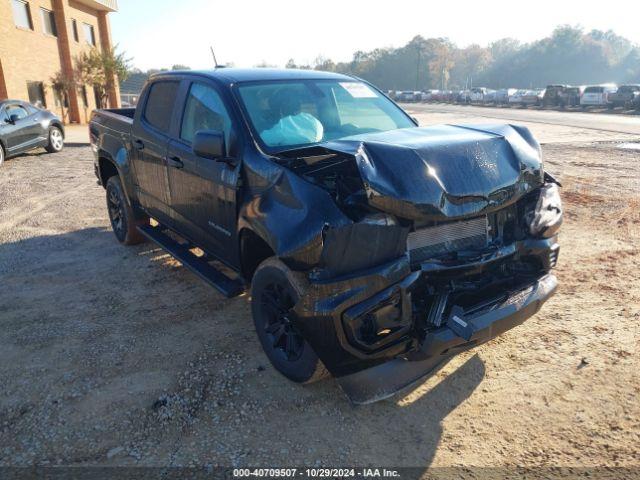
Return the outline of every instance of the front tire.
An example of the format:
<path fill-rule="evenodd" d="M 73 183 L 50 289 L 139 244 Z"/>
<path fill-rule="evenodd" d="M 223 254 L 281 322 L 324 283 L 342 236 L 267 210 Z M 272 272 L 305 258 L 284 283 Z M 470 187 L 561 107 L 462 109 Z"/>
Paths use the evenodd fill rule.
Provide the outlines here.
<path fill-rule="evenodd" d="M 64 144 L 64 137 L 61 129 L 54 126 L 49 129 L 49 143 L 45 148 L 47 152 L 52 153 L 56 153 L 62 151 Z"/>
<path fill-rule="evenodd" d="M 124 193 L 122 185 L 118 176 L 113 176 L 108 179 L 106 186 L 106 194 L 107 206 L 110 220 L 113 231 L 119 242 L 125 245 L 133 245 L 141 243 L 145 241 L 145 237 L 137 230 L 137 226 L 147 222 L 148 224 L 148 219 L 136 221 L 135 215 Z"/>
<path fill-rule="evenodd" d="M 319 380 L 329 375 L 326 369 L 309 344 L 291 321 L 292 309 L 304 293 L 305 278 L 293 272 L 277 258 L 271 257 L 260 264 L 253 277 L 251 289 L 252 301 L 252 313 L 257 334 L 265 353 L 276 370 L 294 382 L 308 384 Z"/>
<path fill-rule="evenodd" d="M 3 147 L 1 143 L 0 145 L 0 165 L 1 167 L 3 163 L 5 158 L 5 152 Z"/>

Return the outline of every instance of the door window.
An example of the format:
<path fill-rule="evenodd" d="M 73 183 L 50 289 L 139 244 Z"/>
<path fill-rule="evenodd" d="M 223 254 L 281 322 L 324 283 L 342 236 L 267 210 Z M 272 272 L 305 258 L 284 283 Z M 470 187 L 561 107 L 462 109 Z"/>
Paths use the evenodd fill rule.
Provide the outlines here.
<path fill-rule="evenodd" d="M 9 118 L 13 115 L 17 115 L 18 116 L 18 120 L 20 120 L 27 117 L 28 113 L 26 109 L 21 106 L 17 105 L 11 105 L 6 107 L 6 113 Z"/>
<path fill-rule="evenodd" d="M 171 81 L 160 81 L 151 85 L 144 111 L 144 119 L 153 127 L 164 133 L 168 133 L 171 122 L 171 118 L 178 90 L 179 82 Z"/>
<path fill-rule="evenodd" d="M 229 140 L 231 129 L 231 120 L 222 100 L 216 90 L 211 87 L 201 84 L 195 83 L 191 86 L 186 103 L 180 133 L 180 138 L 188 143 L 192 142 L 197 131 L 216 130 L 224 133 L 226 144 L 229 145 Z"/>

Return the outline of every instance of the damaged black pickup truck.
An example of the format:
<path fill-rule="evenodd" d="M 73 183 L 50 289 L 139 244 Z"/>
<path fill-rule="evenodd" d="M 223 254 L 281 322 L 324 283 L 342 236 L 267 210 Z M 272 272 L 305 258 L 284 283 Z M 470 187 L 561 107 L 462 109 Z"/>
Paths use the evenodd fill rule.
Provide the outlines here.
<path fill-rule="evenodd" d="M 533 316 L 556 290 L 557 280 L 551 272 L 560 253 L 556 235 L 563 219 L 558 184 L 543 168 L 540 146 L 526 128 L 513 125 L 443 125 L 423 128 L 372 85 L 349 76 L 311 71 L 218 69 L 207 72 L 168 72 L 151 77 L 135 109 L 97 110 L 89 124 L 97 177 L 106 190 L 108 211 L 115 235 L 124 245 L 151 239 L 228 297 L 242 293 L 250 283 L 252 312 L 259 340 L 275 368 L 294 382 L 307 383 L 332 373 L 354 403 L 369 403 L 386 397 L 420 378 L 456 353 L 483 343 Z"/>

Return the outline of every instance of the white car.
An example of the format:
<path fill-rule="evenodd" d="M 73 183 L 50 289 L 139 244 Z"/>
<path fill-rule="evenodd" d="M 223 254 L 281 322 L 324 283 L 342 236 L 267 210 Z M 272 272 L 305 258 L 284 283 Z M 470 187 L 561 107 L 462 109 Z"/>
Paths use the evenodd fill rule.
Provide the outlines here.
<path fill-rule="evenodd" d="M 510 98 L 515 94 L 517 90 L 513 88 L 505 88 L 507 89 L 503 89 L 497 90 L 495 100 L 496 104 L 506 104 L 508 103 Z"/>
<path fill-rule="evenodd" d="M 487 93 L 488 89 L 483 87 L 475 87 L 471 89 L 471 92 L 469 97 L 471 103 L 483 103 L 485 94 Z"/>
<path fill-rule="evenodd" d="M 580 99 L 580 104 L 582 107 L 593 106 L 604 106 L 608 104 L 608 94 L 617 92 L 617 86 L 614 84 L 606 84 L 602 85 L 594 85 L 586 87 L 582 96 Z"/>
<path fill-rule="evenodd" d="M 522 98 L 527 92 L 527 90 L 521 89 L 519 89 L 509 96 L 508 101 L 509 105 L 518 105 L 522 104 Z"/>

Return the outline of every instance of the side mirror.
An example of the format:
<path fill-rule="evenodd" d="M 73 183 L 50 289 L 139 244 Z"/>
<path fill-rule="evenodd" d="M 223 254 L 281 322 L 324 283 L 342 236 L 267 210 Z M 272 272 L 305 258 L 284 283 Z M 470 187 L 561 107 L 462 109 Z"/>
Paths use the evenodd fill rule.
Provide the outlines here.
<path fill-rule="evenodd" d="M 10 124 L 14 124 L 18 121 L 20 120 L 20 116 L 16 114 L 11 114 L 9 118 L 9 122 Z"/>
<path fill-rule="evenodd" d="M 192 145 L 192 151 L 198 156 L 205 158 L 222 161 L 226 156 L 226 150 L 224 134 L 222 132 L 213 130 L 209 131 L 200 131 L 196 132 Z"/>

